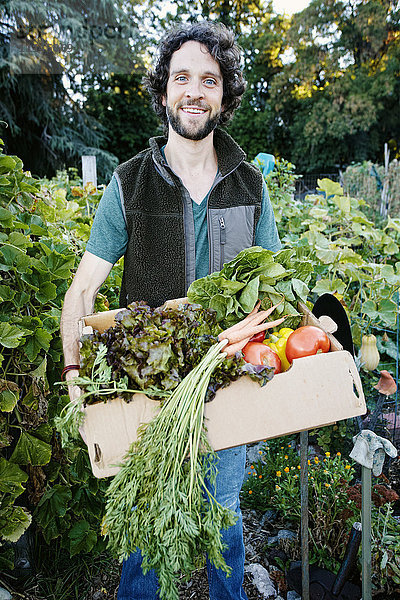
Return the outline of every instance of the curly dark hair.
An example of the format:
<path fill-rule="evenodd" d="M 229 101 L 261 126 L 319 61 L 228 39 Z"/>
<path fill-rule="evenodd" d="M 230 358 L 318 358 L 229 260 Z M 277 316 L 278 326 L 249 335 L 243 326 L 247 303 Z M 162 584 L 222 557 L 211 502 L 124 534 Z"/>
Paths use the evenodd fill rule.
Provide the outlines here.
<path fill-rule="evenodd" d="M 153 107 L 156 113 L 163 121 L 167 125 L 166 109 L 161 102 L 166 93 L 171 57 L 185 42 L 196 41 L 206 46 L 210 54 L 219 64 L 223 80 L 223 93 L 222 104 L 224 108 L 218 124 L 225 125 L 231 120 L 236 109 L 240 104 L 246 85 L 240 65 L 241 49 L 235 41 L 233 32 L 221 23 L 215 23 L 207 21 L 192 24 L 182 24 L 170 31 L 160 42 L 156 64 L 153 69 L 149 71 L 143 82 L 152 97 Z"/>

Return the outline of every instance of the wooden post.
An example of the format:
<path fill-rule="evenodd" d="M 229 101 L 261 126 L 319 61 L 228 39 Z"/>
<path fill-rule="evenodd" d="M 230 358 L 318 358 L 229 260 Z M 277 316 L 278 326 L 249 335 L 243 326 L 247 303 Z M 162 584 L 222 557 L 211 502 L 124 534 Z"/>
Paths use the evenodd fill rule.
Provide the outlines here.
<path fill-rule="evenodd" d="M 371 469 L 362 466 L 362 596 L 363 600 L 372 600 L 371 577 L 371 495 Z"/>
<path fill-rule="evenodd" d="M 82 172 L 83 188 L 90 182 L 97 190 L 97 179 L 96 160 L 96 156 L 88 155 L 86 156 L 82 156 Z"/>
<path fill-rule="evenodd" d="M 308 431 L 300 431 L 300 480 L 301 502 L 301 547 L 302 569 L 302 600 L 310 600 L 309 581 L 309 551 L 308 528 Z"/>
<path fill-rule="evenodd" d="M 383 188 L 381 194 L 381 198 L 380 213 L 383 217 L 387 217 L 389 209 L 389 198 L 390 200 L 389 191 L 389 159 L 390 153 L 387 142 L 385 143 L 384 150 L 384 160 L 385 172 L 384 177 Z"/>

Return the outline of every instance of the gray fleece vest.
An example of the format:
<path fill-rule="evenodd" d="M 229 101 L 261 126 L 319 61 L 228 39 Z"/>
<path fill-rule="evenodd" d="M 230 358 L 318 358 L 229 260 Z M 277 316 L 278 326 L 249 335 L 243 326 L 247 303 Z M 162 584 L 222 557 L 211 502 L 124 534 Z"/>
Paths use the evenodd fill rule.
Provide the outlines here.
<path fill-rule="evenodd" d="M 190 284 L 195 278 L 195 251 L 194 228 L 191 198 L 181 181 L 168 166 L 160 150 L 167 143 L 166 137 L 150 138 L 149 148 L 117 167 L 116 174 L 126 219 L 129 240 L 124 259 L 124 270 L 120 298 L 120 306 L 126 306 L 133 301 L 142 300 L 154 307 L 159 306 L 168 299 L 184 297 Z M 261 210 L 263 179 L 259 169 L 245 161 L 245 154 L 227 133 L 217 129 L 214 133 L 214 145 L 217 153 L 219 172 L 208 197 L 207 215 L 210 263 L 209 272 L 219 271 L 225 262 L 231 260 L 242 250 L 254 244 L 255 229 Z"/>

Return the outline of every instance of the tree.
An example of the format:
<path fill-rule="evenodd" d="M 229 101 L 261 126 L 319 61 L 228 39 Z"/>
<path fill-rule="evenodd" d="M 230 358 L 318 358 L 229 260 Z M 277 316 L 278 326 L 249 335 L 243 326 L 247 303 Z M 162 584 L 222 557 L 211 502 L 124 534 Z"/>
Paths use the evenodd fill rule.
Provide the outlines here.
<path fill-rule="evenodd" d="M 395 3 L 388 0 L 357 0 L 335 1 L 313 0 L 308 8 L 294 16 L 288 35 L 288 40 L 293 50 L 293 60 L 274 78 L 271 88 L 271 101 L 276 108 L 279 118 L 287 127 L 289 153 L 285 154 L 301 171 L 331 170 L 358 160 L 379 159 L 385 141 L 391 140 L 392 149 L 399 152 L 399 118 L 393 114 L 393 109 L 399 102 L 399 11 L 395 11 Z"/>
<path fill-rule="evenodd" d="M 108 138 L 103 147 L 107 151 L 118 157 L 119 162 L 125 161 L 148 146 L 148 138 L 162 132 L 159 122 L 152 108 L 149 96 L 143 88 L 141 81 L 144 73 L 142 69 L 134 69 L 130 74 L 114 74 L 100 78 L 98 76 L 94 86 L 88 79 L 85 83 L 88 87 L 85 93 L 86 99 L 84 106 L 86 113 L 92 116 L 106 129 Z"/>
<path fill-rule="evenodd" d="M 83 111 L 79 94 L 79 79 L 88 71 L 103 73 L 111 69 L 123 71 L 132 64 L 132 56 L 140 41 L 133 11 L 128 14 L 122 9 L 127 2 L 110 0 L 62 0 L 34 0 L 28 3 L 23 0 L 17 0 L 11 4 L 3 1 L 1 7 L 0 37 L 2 52 L 0 59 L 0 119 L 6 123 L 3 134 L 8 152 L 16 154 L 22 158 L 27 168 L 39 175 L 51 175 L 58 168 L 75 162 L 82 153 L 97 154 L 101 171 L 108 177 L 117 159 L 100 148 L 106 140 L 106 132 L 103 127 Z"/>

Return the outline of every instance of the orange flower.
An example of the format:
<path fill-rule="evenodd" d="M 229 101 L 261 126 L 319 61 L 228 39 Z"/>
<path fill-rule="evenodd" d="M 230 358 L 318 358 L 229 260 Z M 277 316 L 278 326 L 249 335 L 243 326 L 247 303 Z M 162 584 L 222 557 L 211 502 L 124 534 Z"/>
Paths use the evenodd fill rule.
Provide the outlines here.
<path fill-rule="evenodd" d="M 285 467 L 284 471 L 287 473 L 288 473 L 290 469 L 288 468 L 290 467 Z"/>
<path fill-rule="evenodd" d="M 252 494 L 252 490 L 248 490 L 250 491 L 247 493 Z"/>

